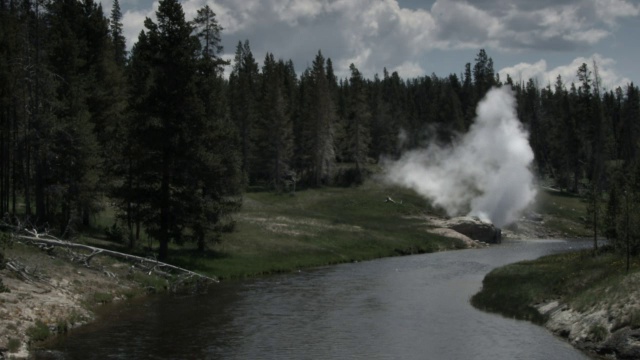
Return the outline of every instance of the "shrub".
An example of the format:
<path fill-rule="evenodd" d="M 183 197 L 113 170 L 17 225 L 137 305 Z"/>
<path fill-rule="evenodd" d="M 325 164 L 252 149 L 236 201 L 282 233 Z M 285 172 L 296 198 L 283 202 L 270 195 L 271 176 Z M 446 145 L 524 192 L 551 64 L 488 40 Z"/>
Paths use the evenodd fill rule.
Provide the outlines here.
<path fill-rule="evenodd" d="M 94 302 L 100 304 L 105 304 L 110 303 L 112 302 L 114 297 L 112 294 L 103 292 L 98 292 L 94 293 Z"/>
<path fill-rule="evenodd" d="M 600 342 L 606 339 L 608 332 L 606 328 L 602 325 L 600 324 L 596 324 L 591 327 L 591 328 L 589 332 L 590 337 L 596 342 Z"/>
<path fill-rule="evenodd" d="M 41 321 L 37 320 L 35 324 L 27 329 L 26 332 L 27 335 L 32 342 L 38 342 L 46 340 L 51 335 L 49 327 Z"/>
<path fill-rule="evenodd" d="M 108 238 L 112 241 L 119 243 L 120 243 L 124 242 L 125 236 L 125 232 L 122 228 L 116 224 L 118 223 L 114 223 L 109 229 L 109 227 L 105 227 L 105 233 Z"/>
<path fill-rule="evenodd" d="M 9 338 L 7 346 L 8 350 L 9 353 L 13 353 L 17 352 L 20 348 L 21 344 L 20 340 L 13 338 Z"/>

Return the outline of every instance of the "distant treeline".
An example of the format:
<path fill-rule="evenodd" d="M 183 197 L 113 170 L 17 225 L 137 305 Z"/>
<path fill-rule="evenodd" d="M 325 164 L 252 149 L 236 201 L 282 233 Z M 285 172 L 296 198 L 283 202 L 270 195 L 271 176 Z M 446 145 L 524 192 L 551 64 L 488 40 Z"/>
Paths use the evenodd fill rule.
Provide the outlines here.
<path fill-rule="evenodd" d="M 143 229 L 160 243 L 160 257 L 166 257 L 168 242 L 195 241 L 201 248 L 234 226 L 228 215 L 239 208 L 242 192 L 252 187 L 289 192 L 294 186 L 353 185 L 362 181 L 373 164 L 384 156 L 393 157 L 434 140 L 448 144 L 472 125 L 478 100 L 493 86 L 511 86 L 517 99 L 519 117 L 529 131 L 537 175 L 571 192 L 607 194 L 614 188 L 640 187 L 640 177 L 635 181 L 640 135 L 640 103 L 638 87 L 632 85 L 607 91 L 601 86 L 596 62 L 576 69 L 579 83 L 565 84 L 559 76 L 554 84 L 516 83 L 509 77 L 502 80 L 494 70 L 492 60 L 483 49 L 459 74 L 402 79 L 397 72 L 367 79 L 351 64 L 349 78 L 337 79 L 331 61 L 318 52 L 311 66 L 298 76 L 292 61 L 278 60 L 269 52 L 260 65 L 254 58 L 248 41 L 238 44 L 232 64 L 220 58 L 222 29 L 208 5 L 198 11 L 196 18 L 188 21 L 178 0 L 161 0 L 155 20 L 147 19 L 130 53 L 126 48 L 119 2 L 115 0 L 109 18 L 93 0 L 0 0 L 0 210 L 10 222 L 14 215 L 62 234 L 91 222 L 93 215 L 103 210 L 105 200 L 114 205 L 132 247 Z M 224 66 L 231 66 L 230 78 L 223 77 Z M 606 203 L 612 196 L 594 197 Z"/>

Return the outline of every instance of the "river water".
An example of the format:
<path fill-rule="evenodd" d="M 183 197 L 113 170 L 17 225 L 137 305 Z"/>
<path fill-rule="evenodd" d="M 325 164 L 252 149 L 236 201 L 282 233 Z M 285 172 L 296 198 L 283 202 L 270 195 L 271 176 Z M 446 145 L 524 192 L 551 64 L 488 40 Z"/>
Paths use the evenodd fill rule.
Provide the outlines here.
<path fill-rule="evenodd" d="M 157 296 L 119 306 L 106 313 L 107 318 L 74 331 L 51 346 L 49 355 L 41 354 L 39 358 L 87 359 L 473 359 L 589 359 L 584 355 L 540 326 L 479 311 L 470 305 L 469 298 L 480 289 L 483 276 L 493 268 L 509 263 L 588 246 L 588 243 L 553 240 L 512 241 L 488 248 L 445 252 L 340 265 L 247 281 L 224 283 L 214 286 L 208 294 L 188 296 Z"/>

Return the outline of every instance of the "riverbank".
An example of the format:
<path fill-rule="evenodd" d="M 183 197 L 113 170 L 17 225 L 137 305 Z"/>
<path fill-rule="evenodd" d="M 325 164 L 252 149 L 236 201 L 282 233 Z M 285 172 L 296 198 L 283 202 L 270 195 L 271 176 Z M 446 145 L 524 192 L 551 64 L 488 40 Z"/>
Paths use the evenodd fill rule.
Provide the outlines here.
<path fill-rule="evenodd" d="M 594 355 L 614 359 L 640 359 L 640 271 L 640 259 L 634 258 L 627 274 L 625 258 L 620 254 L 606 249 L 594 254 L 592 250 L 548 256 L 535 260 L 508 265 L 493 271 L 484 278 L 482 290 L 472 298 L 472 304 L 478 308 L 516 318 L 532 321 L 544 326 L 557 335 L 566 339 L 574 346 Z"/>
<path fill-rule="evenodd" d="M 361 261 L 377 258 L 485 246 L 458 236 L 443 236 L 433 232 L 438 227 L 428 220 L 442 217 L 442 213 L 428 206 L 426 201 L 411 191 L 368 183 L 358 188 L 330 188 L 306 190 L 293 195 L 256 192 L 245 194 L 243 209 L 236 216 L 235 232 L 224 235 L 221 242 L 212 245 L 202 254 L 188 244 L 183 247 L 171 246 L 169 262 L 222 279 L 243 278 L 339 263 Z M 49 336 L 94 320 L 93 309 L 100 304 L 118 301 L 142 295 L 149 291 L 163 291 L 167 284 L 163 279 L 138 273 L 129 274 L 129 264 L 103 257 L 93 259 L 90 268 L 66 259 L 63 248 L 48 252 L 15 243 L 4 249 L 6 258 L 19 262 L 34 278 L 24 279 L 8 269 L 0 270 L 0 275 L 10 292 L 0 293 L 0 302 L 5 305 L 0 314 L 0 349 L 12 356 L 25 356 L 30 345 Z M 562 237 L 579 235 L 577 199 L 543 192 L 536 208 L 541 217 L 526 218 L 504 233 L 507 237 Z M 84 236 L 81 241 L 123 251 L 123 246 Z M 549 226 L 554 220 L 563 226 Z M 138 255 L 144 255 L 139 248 Z"/>
<path fill-rule="evenodd" d="M 361 261 L 376 258 L 465 248 L 476 244 L 430 233 L 431 226 L 423 218 L 439 214 L 413 193 L 372 183 L 358 188 L 330 188 L 302 191 L 293 195 L 256 192 L 246 194 L 243 208 L 236 216 L 235 232 L 225 235 L 221 242 L 211 245 L 203 254 L 188 244 L 182 247 L 172 245 L 169 262 L 193 270 L 223 279 L 250 277 L 344 262 Z M 30 348 L 42 340 L 95 320 L 94 309 L 101 304 L 120 301 L 165 289 L 168 283 L 162 278 L 129 271 L 132 264 L 101 256 L 92 258 L 90 268 L 70 259 L 65 249 L 57 248 L 48 251 L 16 242 L 6 242 L 2 244 L 5 258 L 21 269 L 21 273 L 9 268 L 0 270 L 0 277 L 8 291 L 0 292 L 0 352 L 15 358 L 26 358 Z M 125 247 L 96 236 L 82 235 L 78 241 L 113 250 L 126 251 Z M 144 256 L 144 249 L 138 247 L 133 253 Z M 397 201 L 384 201 L 393 196 Z"/>
<path fill-rule="evenodd" d="M 442 212 L 432 208 L 413 191 L 386 186 L 371 181 L 358 187 L 342 188 L 334 187 L 299 191 L 294 194 L 278 194 L 270 192 L 250 192 L 244 195 L 242 210 L 234 216 L 236 222 L 234 232 L 224 235 L 219 243 L 211 244 L 205 253 L 200 253 L 188 244 L 183 248 L 170 251 L 170 262 L 222 279 L 244 278 L 293 271 L 303 268 L 322 266 L 340 263 L 362 261 L 385 257 L 435 252 L 469 247 L 464 241 L 429 232 L 434 227 L 426 219 L 433 216 L 443 216 Z"/>
<path fill-rule="evenodd" d="M 36 247 L 16 242 L 5 242 L 1 245 L 5 256 L 9 261 L 0 274 L 4 287 L 0 294 L 0 358 L 28 358 L 32 346 L 52 336 L 65 333 L 69 330 L 95 320 L 94 310 L 100 305 L 127 300 L 153 292 L 164 291 L 168 284 L 166 280 L 156 276 L 131 270 L 131 264 L 125 263 L 104 257 L 92 258 L 90 267 L 71 260 L 65 248 L 60 248 L 44 251 Z"/>
<path fill-rule="evenodd" d="M 446 217 L 444 212 L 430 206 L 427 201 L 410 190 L 392 187 L 370 181 L 359 187 L 310 189 L 291 194 L 277 194 L 269 192 L 252 192 L 245 194 L 242 210 L 235 217 L 236 223 L 234 233 L 224 234 L 221 242 L 210 245 L 207 252 L 199 253 L 188 246 L 172 250 L 170 257 L 175 264 L 223 279 L 252 277 L 275 273 L 295 271 L 304 268 L 394 256 L 425 253 L 476 246 L 465 239 L 436 231 L 439 225 L 429 219 Z M 584 204 L 580 198 L 555 191 L 540 190 L 532 211 L 519 222 L 503 230 L 503 236 L 510 238 L 573 238 L 589 236 L 580 219 L 584 214 Z"/>

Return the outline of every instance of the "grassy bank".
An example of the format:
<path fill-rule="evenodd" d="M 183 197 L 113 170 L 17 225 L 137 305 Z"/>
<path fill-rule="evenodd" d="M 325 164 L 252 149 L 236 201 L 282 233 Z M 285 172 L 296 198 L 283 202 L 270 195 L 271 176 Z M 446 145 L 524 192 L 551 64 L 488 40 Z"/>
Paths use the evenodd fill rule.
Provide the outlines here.
<path fill-rule="evenodd" d="M 362 186 L 353 188 L 333 188 L 311 189 L 298 192 L 294 195 L 265 192 L 252 192 L 245 194 L 243 207 L 236 217 L 236 231 L 223 237 L 222 242 L 212 246 L 206 254 L 200 254 L 195 249 L 183 248 L 173 248 L 171 262 L 211 275 L 227 278 L 235 278 L 290 271 L 302 268 L 400 255 L 432 252 L 463 247 L 462 242 L 429 233 L 425 217 L 431 215 L 443 215 L 411 190 L 392 188 L 373 182 L 369 182 Z M 577 197 L 554 191 L 540 190 L 534 209 L 545 217 L 544 226 L 554 233 L 569 237 L 581 237 L 590 234 L 580 222 L 585 213 L 583 201 Z M 390 196 L 396 203 L 384 202 Z"/>
<path fill-rule="evenodd" d="M 221 278 L 235 278 L 290 271 L 302 268 L 407 254 L 424 253 L 464 247 L 462 242 L 428 233 L 425 217 L 434 212 L 425 201 L 412 191 L 386 187 L 371 183 L 357 188 L 328 188 L 299 191 L 295 195 L 258 192 L 245 194 L 243 208 L 236 216 L 237 224 L 234 232 L 225 235 L 220 243 L 212 246 L 206 254 L 198 254 L 195 250 L 186 248 L 173 250 L 171 256 L 172 262 Z M 397 203 L 384 202 L 388 196 L 392 197 Z"/>
<path fill-rule="evenodd" d="M 564 303 L 575 303 L 584 302 L 593 289 L 599 289 L 599 286 L 620 277 L 619 255 L 607 252 L 602 252 L 595 256 L 591 250 L 581 252 L 569 253 L 549 256 L 534 260 L 508 265 L 494 270 L 485 277 L 482 290 L 472 298 L 472 304 L 477 308 L 511 317 L 542 323 L 546 320 L 533 305 L 552 299 L 559 300 Z M 586 213 L 586 205 L 583 199 L 575 195 L 547 189 L 540 189 L 536 201 L 535 208 L 545 219 L 545 227 L 565 237 L 586 237 L 593 235 L 583 224 Z"/>
<path fill-rule="evenodd" d="M 426 216 L 443 214 L 433 208 L 413 191 L 387 186 L 371 181 L 362 186 L 346 188 L 329 187 L 299 191 L 294 195 L 269 192 L 250 192 L 245 194 L 242 208 L 236 216 L 235 232 L 223 235 L 220 243 L 210 245 L 205 253 L 198 252 L 193 245 L 188 243 L 183 246 L 171 245 L 169 262 L 200 272 L 225 279 L 292 271 L 302 268 L 400 255 L 431 252 L 464 247 L 460 241 L 428 233 L 428 226 L 425 220 Z M 588 232 L 580 223 L 584 210 L 584 204 L 580 198 L 554 191 L 540 190 L 534 209 L 545 217 L 544 226 L 557 236 L 576 237 L 587 236 Z M 113 211 L 108 211 L 96 220 L 102 229 L 113 225 Z M 85 239 L 98 246 L 114 247 L 126 252 L 124 247 L 103 241 L 95 243 L 95 233 L 85 235 Z M 396 203 L 386 202 L 387 197 L 393 198 Z M 146 255 L 140 248 L 136 253 L 140 255 Z M 141 240 L 142 245 L 148 245 L 147 240 Z"/>
<path fill-rule="evenodd" d="M 588 237 L 593 235 L 584 225 L 584 220 L 586 216 L 586 204 L 583 198 L 577 195 L 544 188 L 540 188 L 537 194 L 533 209 L 537 212 L 543 215 L 545 228 L 554 233 L 560 234 L 564 237 L 576 238 L 577 237 Z"/>
<path fill-rule="evenodd" d="M 516 318 L 543 324 L 547 319 L 538 312 L 534 305 L 555 299 L 579 312 L 585 312 L 593 308 L 603 308 L 611 310 L 627 301 L 633 283 L 640 273 L 640 260 L 636 258 L 631 265 L 630 271 L 627 275 L 625 259 L 619 254 L 607 251 L 594 255 L 591 250 L 548 256 L 535 260 L 516 263 L 496 269 L 485 277 L 482 290 L 472 297 L 472 304 L 478 308 Z M 620 319 L 620 326 L 631 325 L 640 327 L 640 318 L 640 314 L 629 314 L 627 319 Z"/>

